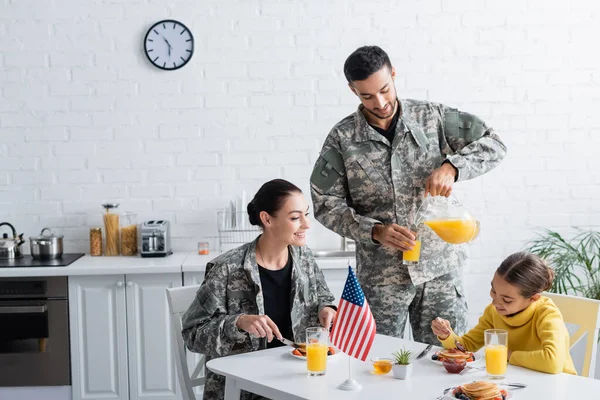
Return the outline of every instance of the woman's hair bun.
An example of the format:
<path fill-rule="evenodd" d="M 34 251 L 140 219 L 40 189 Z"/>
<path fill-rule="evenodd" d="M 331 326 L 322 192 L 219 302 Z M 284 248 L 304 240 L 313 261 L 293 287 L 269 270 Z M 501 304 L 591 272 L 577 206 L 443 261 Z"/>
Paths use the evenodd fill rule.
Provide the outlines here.
<path fill-rule="evenodd" d="M 253 201 L 250 201 L 247 206 L 247 210 L 249 217 L 249 221 L 251 225 L 255 226 L 260 224 L 260 219 L 257 210 L 257 208 Z"/>

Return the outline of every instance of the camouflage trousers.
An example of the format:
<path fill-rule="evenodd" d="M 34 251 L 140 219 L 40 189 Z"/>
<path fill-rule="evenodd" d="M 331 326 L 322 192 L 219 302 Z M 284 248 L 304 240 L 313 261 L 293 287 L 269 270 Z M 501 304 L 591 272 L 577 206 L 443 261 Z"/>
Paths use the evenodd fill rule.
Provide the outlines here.
<path fill-rule="evenodd" d="M 406 274 L 406 284 L 363 286 L 363 290 L 373 314 L 376 324 L 377 333 L 400 338 L 404 336 L 407 318 L 409 316 L 414 340 L 422 343 L 439 344 L 438 340 L 431 330 L 431 321 L 438 316 L 449 321 L 454 331 L 459 335 L 466 333 L 467 317 L 468 310 L 463 288 L 462 277 L 457 273 L 450 273 L 416 286 L 412 284 L 407 269 L 402 267 L 402 274 Z"/>

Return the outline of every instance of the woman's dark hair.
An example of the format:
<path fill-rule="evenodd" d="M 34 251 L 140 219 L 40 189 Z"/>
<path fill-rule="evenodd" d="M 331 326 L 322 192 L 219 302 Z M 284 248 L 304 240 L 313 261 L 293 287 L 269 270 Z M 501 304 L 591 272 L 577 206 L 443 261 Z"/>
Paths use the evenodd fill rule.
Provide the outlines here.
<path fill-rule="evenodd" d="M 249 220 L 252 225 L 257 225 L 264 227 L 260 218 L 260 212 L 264 211 L 273 216 L 283 205 L 287 197 L 294 193 L 302 193 L 302 191 L 295 185 L 283 179 L 276 179 L 265 183 L 261 187 L 255 195 L 253 199 L 247 206 L 247 211 L 249 216 Z"/>
<path fill-rule="evenodd" d="M 391 72 L 391 62 L 386 52 L 377 46 L 363 46 L 354 51 L 346 60 L 344 64 L 344 74 L 348 82 L 365 80 L 374 73 L 378 71 L 386 65 Z"/>
<path fill-rule="evenodd" d="M 526 298 L 530 298 L 534 295 L 551 289 L 554 278 L 554 273 L 553 269 L 549 267 L 545 261 L 536 255 L 528 252 L 519 252 L 511 255 L 504 260 L 497 270 L 498 275 L 509 283 L 517 286 L 520 290 L 521 295 Z"/>

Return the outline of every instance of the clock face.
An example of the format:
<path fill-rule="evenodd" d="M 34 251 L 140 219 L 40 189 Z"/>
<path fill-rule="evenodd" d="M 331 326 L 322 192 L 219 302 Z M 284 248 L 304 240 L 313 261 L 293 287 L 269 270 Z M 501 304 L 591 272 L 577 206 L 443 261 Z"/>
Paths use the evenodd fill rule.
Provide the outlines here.
<path fill-rule="evenodd" d="M 191 59 L 194 49 L 194 39 L 190 30 L 180 22 L 172 20 L 164 20 L 153 25 L 149 30 L 146 35 L 144 43 L 145 52 L 148 58 L 155 66 L 164 70 L 174 70 L 183 67 Z"/>

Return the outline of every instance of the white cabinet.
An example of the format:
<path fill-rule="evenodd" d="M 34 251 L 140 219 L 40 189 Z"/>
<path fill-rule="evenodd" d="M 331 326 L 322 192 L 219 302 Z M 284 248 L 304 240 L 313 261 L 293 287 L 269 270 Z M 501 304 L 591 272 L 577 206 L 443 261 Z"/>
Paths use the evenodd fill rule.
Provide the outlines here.
<path fill-rule="evenodd" d="M 181 398 L 174 362 L 176 356 L 172 353 L 171 334 L 165 292 L 165 288 L 182 286 L 181 273 L 160 274 L 74 276 L 69 278 L 69 296 L 73 400 L 140 400 L 144 399 L 163 400 L 175 400 Z"/>

